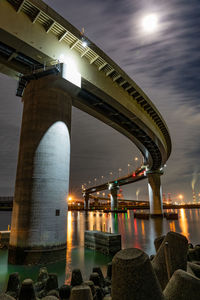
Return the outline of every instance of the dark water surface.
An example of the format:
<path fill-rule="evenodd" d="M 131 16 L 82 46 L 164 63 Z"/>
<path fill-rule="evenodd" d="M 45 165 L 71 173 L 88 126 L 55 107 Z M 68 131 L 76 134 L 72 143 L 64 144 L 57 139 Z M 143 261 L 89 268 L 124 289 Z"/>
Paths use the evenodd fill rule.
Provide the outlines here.
<path fill-rule="evenodd" d="M 199 228 L 200 216 L 200 209 L 181 209 L 176 211 L 180 215 L 178 220 L 155 219 L 143 220 L 133 218 L 133 211 L 129 211 L 125 214 L 117 214 L 94 212 L 90 212 L 87 214 L 84 212 L 68 212 L 68 228 L 66 261 L 61 262 L 54 264 L 47 265 L 48 271 L 58 273 L 59 285 L 64 283 L 69 283 L 72 269 L 75 268 L 79 268 L 82 270 L 84 279 L 87 279 L 92 270 L 93 266 L 101 266 L 104 273 L 106 272 L 106 265 L 112 258 L 88 249 L 84 249 L 84 230 L 100 230 L 106 228 L 104 230 L 122 234 L 122 248 L 133 247 L 140 248 L 150 255 L 155 253 L 154 240 L 157 236 L 167 233 L 169 231 L 176 231 L 186 236 L 191 243 L 196 244 L 200 244 L 200 232 Z M 8 265 L 7 260 L 8 252 L 5 250 L 0 250 L 0 290 L 4 290 L 6 285 L 7 279 L 9 274 L 15 271 L 20 273 L 21 279 L 29 277 L 36 280 L 39 267 L 19 266 Z M 11 212 L 0 212 L 0 230 L 7 230 L 8 224 L 11 224 Z"/>

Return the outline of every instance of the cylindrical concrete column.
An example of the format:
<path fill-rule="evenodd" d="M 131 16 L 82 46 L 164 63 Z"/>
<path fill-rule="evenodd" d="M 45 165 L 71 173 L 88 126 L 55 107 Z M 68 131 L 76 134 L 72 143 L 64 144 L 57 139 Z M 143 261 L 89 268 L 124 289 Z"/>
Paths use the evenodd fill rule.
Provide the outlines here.
<path fill-rule="evenodd" d="M 119 188 L 120 187 L 114 186 L 116 187 L 111 187 L 110 190 L 110 197 L 111 207 L 111 211 L 117 210 L 118 208 L 118 203 L 117 196 Z"/>
<path fill-rule="evenodd" d="M 162 174 L 158 172 L 154 172 L 156 173 L 147 173 L 148 181 L 149 198 L 150 208 L 150 214 L 155 216 L 158 215 L 158 216 L 163 214 L 162 194 L 162 190 L 160 177 Z"/>
<path fill-rule="evenodd" d="M 20 142 L 16 181 L 9 250 L 9 262 L 15 264 L 26 264 L 43 263 L 57 260 L 65 257 L 67 226 L 67 199 L 69 179 L 70 151 L 71 103 L 71 97 L 62 91 L 53 87 L 53 76 L 49 76 L 38 80 L 33 80 L 27 86 L 23 97 L 24 105 Z"/>
<path fill-rule="evenodd" d="M 87 210 L 89 209 L 89 194 L 85 194 L 84 199 L 84 209 Z"/>

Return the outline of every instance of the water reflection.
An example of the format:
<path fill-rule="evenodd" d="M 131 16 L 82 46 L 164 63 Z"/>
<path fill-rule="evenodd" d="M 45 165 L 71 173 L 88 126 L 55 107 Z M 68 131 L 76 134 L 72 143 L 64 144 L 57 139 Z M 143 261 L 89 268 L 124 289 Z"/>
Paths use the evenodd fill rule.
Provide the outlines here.
<path fill-rule="evenodd" d="M 84 234 L 85 230 L 101 229 L 109 232 L 120 233 L 122 241 L 122 248 L 136 247 L 141 249 L 150 255 L 155 253 L 154 243 L 154 239 L 160 235 L 165 234 L 169 231 L 175 231 L 181 233 L 187 237 L 189 241 L 195 244 L 200 244 L 199 218 L 200 214 L 198 209 L 191 209 L 189 210 L 181 209 L 176 211 L 180 215 L 178 220 L 155 219 L 143 220 L 134 218 L 134 211 L 129 211 L 126 213 L 113 214 L 109 213 L 93 212 L 68 212 L 67 242 L 66 265 L 65 267 L 65 262 L 49 265 L 47 267 L 49 272 L 56 272 L 58 275 L 60 285 L 64 283 L 70 283 L 71 271 L 74 268 L 79 268 L 82 270 L 84 278 L 88 278 L 93 266 L 101 266 L 105 274 L 106 270 L 106 265 L 112 258 L 89 249 L 84 249 Z M 13 266 L 7 264 L 7 251 L 0 250 L 0 290 L 5 283 L 9 274 L 15 271 L 19 271 L 22 279 L 26 277 L 30 277 L 35 280 L 39 267 L 33 267 Z M 1 218 L 2 211 L 0 213 L 0 221 L 1 229 L 6 229 L 10 221 L 10 216 L 7 211 L 6 213 L 7 218 Z M 2 224 L 3 219 L 6 221 Z"/>
<path fill-rule="evenodd" d="M 182 234 L 185 236 L 186 236 L 187 239 L 189 239 L 188 224 L 188 222 L 185 209 L 181 208 L 180 211 L 180 215 L 179 222 L 181 230 L 182 230 L 181 233 Z"/>
<path fill-rule="evenodd" d="M 170 228 L 170 232 L 171 231 L 175 232 L 176 230 L 175 226 L 175 222 L 173 221 L 172 220 L 169 224 Z"/>
<path fill-rule="evenodd" d="M 66 273 L 65 282 L 66 284 L 69 283 L 71 277 L 70 274 L 71 266 L 72 262 L 71 260 L 72 254 L 71 256 L 72 248 L 72 236 L 73 232 L 72 217 L 72 211 L 68 212 L 67 230 L 67 243 L 66 260 L 66 266 L 65 275 Z"/>

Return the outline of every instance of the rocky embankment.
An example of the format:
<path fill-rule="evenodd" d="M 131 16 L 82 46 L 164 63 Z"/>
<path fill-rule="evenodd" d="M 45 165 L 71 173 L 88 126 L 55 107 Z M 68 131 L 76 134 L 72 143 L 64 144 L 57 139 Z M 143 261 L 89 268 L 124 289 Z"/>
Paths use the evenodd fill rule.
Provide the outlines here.
<path fill-rule="evenodd" d="M 34 283 L 31 279 L 26 279 L 21 283 L 18 273 L 11 274 L 9 278 L 6 293 L 0 294 L 0 300 L 4 299 L 35 300 L 37 299 L 54 300 L 58 299 L 63 300 L 127 300 L 186 300 L 200 300 L 200 245 L 192 246 L 184 236 L 173 232 L 169 232 L 164 236 L 158 237 L 154 242 L 156 250 L 156 254 L 150 257 L 140 249 L 132 248 L 121 250 L 114 256 L 112 262 L 108 264 L 107 273 L 106 277 L 104 277 L 100 268 L 94 267 L 88 281 L 83 281 L 81 271 L 78 269 L 72 271 L 71 281 L 70 285 L 65 285 L 58 287 L 57 274 L 48 274 L 47 268 L 41 268 L 38 277 L 37 282 Z"/>

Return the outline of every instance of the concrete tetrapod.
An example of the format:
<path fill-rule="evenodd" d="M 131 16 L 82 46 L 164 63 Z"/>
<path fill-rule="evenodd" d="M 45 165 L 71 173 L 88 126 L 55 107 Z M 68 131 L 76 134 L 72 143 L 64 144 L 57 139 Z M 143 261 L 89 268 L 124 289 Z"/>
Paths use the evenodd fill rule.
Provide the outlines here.
<path fill-rule="evenodd" d="M 187 272 L 199 278 L 200 278 L 200 265 L 194 263 L 188 262 L 187 265 Z"/>
<path fill-rule="evenodd" d="M 80 269 L 76 269 L 72 270 L 71 283 L 72 288 L 74 286 L 81 285 L 83 282 L 82 274 Z"/>
<path fill-rule="evenodd" d="M 165 237 L 165 235 L 157 237 L 154 241 L 154 244 L 156 251 L 157 252 L 163 241 Z"/>
<path fill-rule="evenodd" d="M 22 283 L 22 284 L 19 294 L 19 298 L 17 299 L 22 300 L 34 300 L 38 299 L 36 297 L 34 288 L 32 279 L 25 279 Z"/>
<path fill-rule="evenodd" d="M 164 239 L 155 256 L 152 262 L 153 267 L 159 281 L 162 289 L 164 290 L 169 280 L 173 274 L 177 269 L 182 269 L 186 271 L 187 269 L 187 260 L 188 242 L 185 236 L 182 235 L 174 232 L 168 232 Z"/>
<path fill-rule="evenodd" d="M 84 284 L 88 285 L 90 287 L 93 297 L 94 297 L 96 292 L 95 289 L 94 282 L 89 280 L 88 281 L 84 281 Z"/>
<path fill-rule="evenodd" d="M 93 300 L 93 298 L 91 290 L 89 286 L 87 285 L 81 284 L 83 285 L 76 286 L 72 288 L 71 293 L 70 300 Z"/>
<path fill-rule="evenodd" d="M 180 269 L 176 270 L 171 278 L 164 291 L 164 295 L 166 300 L 199 300 L 200 298 L 200 279 Z"/>
<path fill-rule="evenodd" d="M 58 281 L 57 274 L 53 273 L 50 273 L 46 283 L 45 289 L 47 293 L 52 290 L 58 289 Z"/>
<path fill-rule="evenodd" d="M 0 300 L 15 300 L 15 298 L 8 295 L 4 293 L 2 294 L 0 294 Z"/>
<path fill-rule="evenodd" d="M 69 299 L 70 298 L 71 290 L 71 286 L 67 285 L 62 285 L 59 290 L 59 295 L 61 300 L 65 299 Z"/>
<path fill-rule="evenodd" d="M 164 299 L 160 286 L 153 269 L 150 261 L 148 255 L 141 250 L 136 248 L 129 248 L 120 251 L 115 255 L 112 261 L 112 300 L 128 300 L 132 299 L 137 300 L 157 300 Z"/>
<path fill-rule="evenodd" d="M 47 296 L 43 298 L 41 299 L 43 300 L 57 300 L 58 298 L 54 296 Z"/>
<path fill-rule="evenodd" d="M 6 293 L 15 298 L 17 298 L 19 294 L 20 286 L 20 278 L 18 273 L 16 272 L 11 274 L 10 273 L 7 286 Z"/>

